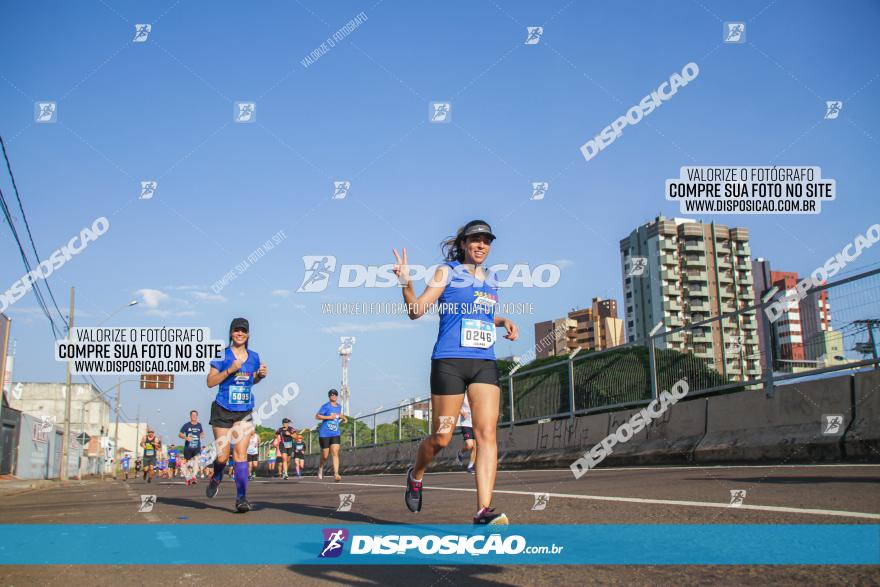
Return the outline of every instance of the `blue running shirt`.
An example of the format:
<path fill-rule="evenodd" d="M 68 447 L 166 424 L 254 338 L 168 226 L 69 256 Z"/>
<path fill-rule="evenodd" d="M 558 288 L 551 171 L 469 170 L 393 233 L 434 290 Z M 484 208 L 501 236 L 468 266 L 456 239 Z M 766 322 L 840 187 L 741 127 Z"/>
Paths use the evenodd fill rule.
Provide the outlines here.
<path fill-rule="evenodd" d="M 237 412 L 253 410 L 254 402 L 252 391 L 255 375 L 260 366 L 259 354 L 248 349 L 248 358 L 241 366 L 237 372 L 229 376 L 219 384 L 216 400 L 217 404 L 227 410 Z M 236 359 L 231 349 L 227 346 L 223 360 L 211 360 L 210 365 L 221 372 L 233 364 Z"/>
<path fill-rule="evenodd" d="M 445 264 L 450 267 L 448 283 L 438 300 L 440 318 L 438 334 L 431 359 L 456 358 L 463 358 L 495 360 L 494 344 L 496 339 L 496 329 L 494 325 L 494 315 L 498 300 L 498 288 L 495 284 L 494 275 L 488 274 L 486 281 L 480 281 L 466 271 L 460 262 L 454 261 Z"/>

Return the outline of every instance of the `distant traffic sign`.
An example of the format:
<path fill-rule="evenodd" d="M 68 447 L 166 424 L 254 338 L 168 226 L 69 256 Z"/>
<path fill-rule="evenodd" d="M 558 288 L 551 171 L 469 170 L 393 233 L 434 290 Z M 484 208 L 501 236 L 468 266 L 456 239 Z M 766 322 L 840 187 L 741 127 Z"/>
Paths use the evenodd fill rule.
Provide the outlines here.
<path fill-rule="evenodd" d="M 140 389 L 145 390 L 170 390 L 174 388 L 174 374 L 141 374 L 140 379 Z"/>

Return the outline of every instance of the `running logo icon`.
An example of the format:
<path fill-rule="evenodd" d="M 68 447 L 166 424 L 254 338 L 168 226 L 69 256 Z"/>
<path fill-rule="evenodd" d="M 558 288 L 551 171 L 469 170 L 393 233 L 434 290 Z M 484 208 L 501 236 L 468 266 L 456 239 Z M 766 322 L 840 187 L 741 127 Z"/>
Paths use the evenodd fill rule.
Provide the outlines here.
<path fill-rule="evenodd" d="M 447 123 L 451 121 L 451 103 L 447 102 L 431 102 L 429 113 L 431 123 Z"/>
<path fill-rule="evenodd" d="M 355 500 L 355 494 L 339 494 L 340 504 L 336 511 L 343 512 L 347 512 L 351 511 L 352 506 Z"/>
<path fill-rule="evenodd" d="M 454 428 L 456 418 L 453 416 L 439 416 L 439 427 L 437 431 L 438 434 L 451 433 Z"/>
<path fill-rule="evenodd" d="M 639 277 L 643 275 L 647 267 L 647 258 L 643 257 L 631 257 L 631 265 L 629 269 L 626 274 L 627 277 Z"/>
<path fill-rule="evenodd" d="M 746 490 L 730 490 L 730 500 L 729 507 L 742 507 L 743 503 L 746 496 Z"/>
<path fill-rule="evenodd" d="M 40 415 L 40 419 L 38 423 L 39 432 L 44 433 L 50 433 L 54 427 L 57 421 L 56 416 L 52 415 L 53 416 Z"/>
<path fill-rule="evenodd" d="M 296 292 L 301 293 L 311 293 L 324 291 L 328 285 L 330 275 L 336 268 L 336 256 L 307 256 L 302 257 L 305 269 L 305 275 L 301 285 Z"/>
<path fill-rule="evenodd" d="M 252 102 L 235 102 L 234 119 L 235 123 L 250 123 L 255 122 L 256 118 L 255 107 L 257 106 Z"/>
<path fill-rule="evenodd" d="M 544 30 L 543 27 L 527 27 L 527 38 L 524 44 L 529 45 L 534 45 L 538 44 L 542 35 Z"/>
<path fill-rule="evenodd" d="M 844 417 L 840 414 L 832 414 L 830 415 L 823 415 L 822 435 L 826 435 L 833 436 L 842 434 L 843 430 Z"/>
<path fill-rule="evenodd" d="M 842 101 L 826 101 L 826 111 L 824 119 L 837 119 L 842 108 Z"/>
<path fill-rule="evenodd" d="M 535 201 L 543 200 L 545 196 L 549 189 L 549 182 L 532 182 L 532 187 L 533 191 L 529 199 Z"/>
<path fill-rule="evenodd" d="M 153 508 L 156 503 L 156 495 L 141 495 L 141 503 L 138 510 L 139 513 L 148 513 L 152 512 Z"/>
<path fill-rule="evenodd" d="M 57 106 L 55 102 L 35 102 L 35 121 L 38 123 L 53 123 L 57 122 Z"/>
<path fill-rule="evenodd" d="M 15 400 L 20 400 L 22 396 L 23 388 L 22 382 L 18 382 L 12 390 L 12 394 Z"/>
<path fill-rule="evenodd" d="M 724 22 L 724 31 L 723 42 L 731 44 L 741 43 L 745 43 L 745 23 L 741 22 Z"/>
<path fill-rule="evenodd" d="M 549 493 L 535 493 L 534 496 L 535 500 L 532 507 L 532 511 L 540 511 L 545 510 L 549 502 L 550 497 Z"/>
<path fill-rule="evenodd" d="M 344 544 L 349 535 L 347 530 L 343 528 L 335 529 L 326 529 L 322 529 L 324 539 L 322 549 L 317 558 L 332 558 L 339 557 L 342 553 L 344 548 Z"/>
<path fill-rule="evenodd" d="M 158 185 L 156 181 L 141 181 L 141 190 L 140 194 L 139 199 L 144 200 L 152 199 L 157 189 Z"/>
<path fill-rule="evenodd" d="M 141 43 L 146 42 L 151 31 L 151 24 L 136 24 L 135 26 L 136 32 L 132 42 Z"/>
<path fill-rule="evenodd" d="M 332 196 L 333 200 L 345 199 L 351 186 L 351 181 L 334 181 L 334 192 Z"/>
<path fill-rule="evenodd" d="M 733 355 L 737 355 L 740 354 L 742 348 L 744 336 L 742 335 L 734 335 L 730 336 L 730 340 L 727 344 L 727 352 Z"/>

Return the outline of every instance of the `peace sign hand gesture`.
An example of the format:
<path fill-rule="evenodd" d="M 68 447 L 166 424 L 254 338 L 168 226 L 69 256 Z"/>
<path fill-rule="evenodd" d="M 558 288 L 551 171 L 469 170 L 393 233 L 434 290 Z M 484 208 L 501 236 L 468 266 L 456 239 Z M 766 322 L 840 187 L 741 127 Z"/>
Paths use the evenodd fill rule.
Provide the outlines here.
<path fill-rule="evenodd" d="M 397 277 L 401 287 L 407 287 L 411 284 L 408 266 L 408 260 L 406 248 L 402 248 L 402 258 L 395 249 L 392 249 L 396 260 L 396 264 L 392 270 Z"/>

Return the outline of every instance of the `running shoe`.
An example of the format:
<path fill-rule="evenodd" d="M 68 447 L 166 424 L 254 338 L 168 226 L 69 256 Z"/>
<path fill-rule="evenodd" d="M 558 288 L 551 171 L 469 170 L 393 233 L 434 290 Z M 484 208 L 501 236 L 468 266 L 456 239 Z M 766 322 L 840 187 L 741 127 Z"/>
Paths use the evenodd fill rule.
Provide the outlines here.
<path fill-rule="evenodd" d="M 494 513 L 494 509 L 486 508 L 482 508 L 473 519 L 473 525 L 508 525 L 509 521 L 505 513 Z"/>
<path fill-rule="evenodd" d="M 236 499 L 235 505 L 237 512 L 241 513 L 245 513 L 251 510 L 252 508 L 251 504 L 247 500 L 244 496 Z"/>
<path fill-rule="evenodd" d="M 475 469 L 473 465 L 469 465 L 467 468 L 467 472 L 473 475 L 475 474 Z"/>
<path fill-rule="evenodd" d="M 339 475 L 335 475 L 334 479 L 336 483 L 341 482 L 341 476 Z"/>
<path fill-rule="evenodd" d="M 407 471 L 407 484 L 405 494 L 405 502 L 408 508 L 412 512 L 420 512 L 422 505 L 422 482 L 412 478 L 413 467 L 409 467 Z"/>
<path fill-rule="evenodd" d="M 464 462 L 463 457 L 460 451 L 459 450 L 456 454 L 456 461 L 459 466 L 463 466 Z"/>
<path fill-rule="evenodd" d="M 218 492 L 220 483 L 216 481 L 212 478 L 208 485 L 206 489 L 206 496 L 209 498 L 213 498 Z"/>
<path fill-rule="evenodd" d="M 284 480 L 288 480 L 288 474 L 284 474 L 283 477 Z"/>
<path fill-rule="evenodd" d="M 317 473 L 317 478 L 320 480 L 324 479 L 323 478 L 323 470 L 324 469 L 320 468 Z"/>

